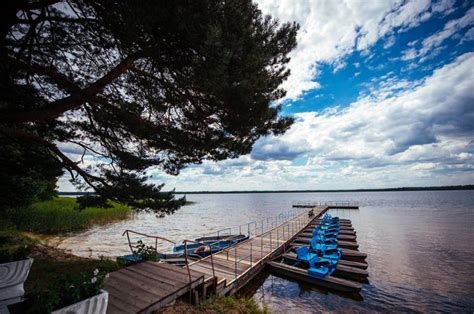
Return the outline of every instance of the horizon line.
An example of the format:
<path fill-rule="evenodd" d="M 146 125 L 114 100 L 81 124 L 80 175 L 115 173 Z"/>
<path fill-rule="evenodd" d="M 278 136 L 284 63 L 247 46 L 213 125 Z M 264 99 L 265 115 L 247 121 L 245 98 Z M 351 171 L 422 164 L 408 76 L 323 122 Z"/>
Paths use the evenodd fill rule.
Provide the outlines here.
<path fill-rule="evenodd" d="M 452 190 L 474 190 L 474 184 L 467 185 L 461 185 L 439 186 L 407 187 L 385 188 L 372 188 L 350 189 L 330 189 L 322 190 L 324 189 L 314 190 L 309 189 L 301 190 L 227 190 L 212 190 L 190 191 L 174 191 L 174 194 L 235 194 L 242 193 L 240 194 L 263 193 L 320 193 L 343 192 L 373 192 L 396 191 L 429 191 Z M 74 192 L 58 191 L 58 195 L 90 194 L 94 194 L 94 192 Z M 163 193 L 170 192 L 172 191 L 166 191 Z"/>

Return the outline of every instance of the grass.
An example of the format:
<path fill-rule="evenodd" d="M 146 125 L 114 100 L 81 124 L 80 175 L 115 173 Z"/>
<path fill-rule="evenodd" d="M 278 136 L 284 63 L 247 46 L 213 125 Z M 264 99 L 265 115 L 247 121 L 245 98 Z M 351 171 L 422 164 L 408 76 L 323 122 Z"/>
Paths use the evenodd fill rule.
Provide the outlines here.
<path fill-rule="evenodd" d="M 97 224 L 103 224 L 128 218 L 132 210 L 127 206 L 114 202 L 110 202 L 111 208 L 104 208 L 90 207 L 80 210 L 75 198 L 62 197 L 58 197 L 51 200 L 34 203 L 30 208 L 18 209 L 7 213 L 8 219 L 16 225 L 19 230 L 24 231 L 47 234 L 58 234 L 83 230 Z"/>
<path fill-rule="evenodd" d="M 220 296 L 215 298 L 210 299 L 199 305 L 197 307 L 200 311 L 216 313 L 244 313 L 261 314 L 265 314 L 269 313 L 268 309 L 265 305 L 262 309 L 253 299 L 243 298 L 237 298 L 233 296 Z"/>

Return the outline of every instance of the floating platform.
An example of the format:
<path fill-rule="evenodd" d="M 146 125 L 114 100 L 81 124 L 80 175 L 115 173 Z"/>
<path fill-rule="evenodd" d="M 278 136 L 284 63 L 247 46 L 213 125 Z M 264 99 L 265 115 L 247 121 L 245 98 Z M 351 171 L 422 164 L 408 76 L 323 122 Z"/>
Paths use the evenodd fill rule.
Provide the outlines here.
<path fill-rule="evenodd" d="M 295 208 L 309 208 L 322 207 L 326 207 L 329 209 L 359 209 L 359 204 L 358 202 L 350 201 L 344 201 L 340 202 L 293 202 L 292 206 Z"/>

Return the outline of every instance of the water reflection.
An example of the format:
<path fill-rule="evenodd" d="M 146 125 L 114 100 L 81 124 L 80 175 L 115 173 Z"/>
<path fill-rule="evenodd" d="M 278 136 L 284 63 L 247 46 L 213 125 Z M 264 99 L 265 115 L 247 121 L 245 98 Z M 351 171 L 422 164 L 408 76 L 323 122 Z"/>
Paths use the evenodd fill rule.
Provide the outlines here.
<path fill-rule="evenodd" d="M 351 200 L 359 201 L 361 210 L 333 210 L 333 215 L 351 219 L 356 230 L 360 251 L 369 254 L 367 258 L 370 284 L 364 284 L 360 298 L 353 298 L 311 287 L 266 273 L 261 274 L 241 294 L 252 296 L 259 302 L 266 303 L 273 312 L 351 311 L 355 312 L 378 311 L 427 311 L 472 312 L 474 308 L 474 191 L 437 191 L 432 192 L 315 193 L 281 194 L 255 194 L 189 195 L 188 199 L 197 203 L 183 208 L 174 215 L 160 219 L 151 214 L 135 216 L 132 220 L 94 229 L 65 240 L 61 245 L 80 255 L 118 255 L 127 253 L 127 242 L 120 234 L 127 228 L 151 234 L 159 234 L 177 241 L 226 227 L 264 218 L 288 210 L 294 200 L 302 201 Z"/>

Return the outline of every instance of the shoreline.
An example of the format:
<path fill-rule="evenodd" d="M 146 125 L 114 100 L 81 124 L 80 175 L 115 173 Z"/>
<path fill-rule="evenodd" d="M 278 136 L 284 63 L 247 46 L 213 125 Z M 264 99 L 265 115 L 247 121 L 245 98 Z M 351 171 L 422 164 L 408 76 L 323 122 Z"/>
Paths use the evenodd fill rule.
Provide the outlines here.
<path fill-rule="evenodd" d="M 405 187 L 391 188 L 359 189 L 348 189 L 318 190 L 247 190 L 237 191 L 233 190 L 225 191 L 175 191 L 174 194 L 182 195 L 185 194 L 248 194 L 271 193 L 334 193 L 357 192 L 398 192 L 421 191 L 457 191 L 474 190 L 474 183 L 469 185 L 443 186 L 419 187 Z M 59 191 L 57 195 L 68 196 L 95 195 L 91 192 L 63 192 Z M 192 201 L 187 201 L 186 205 L 192 204 Z"/>

